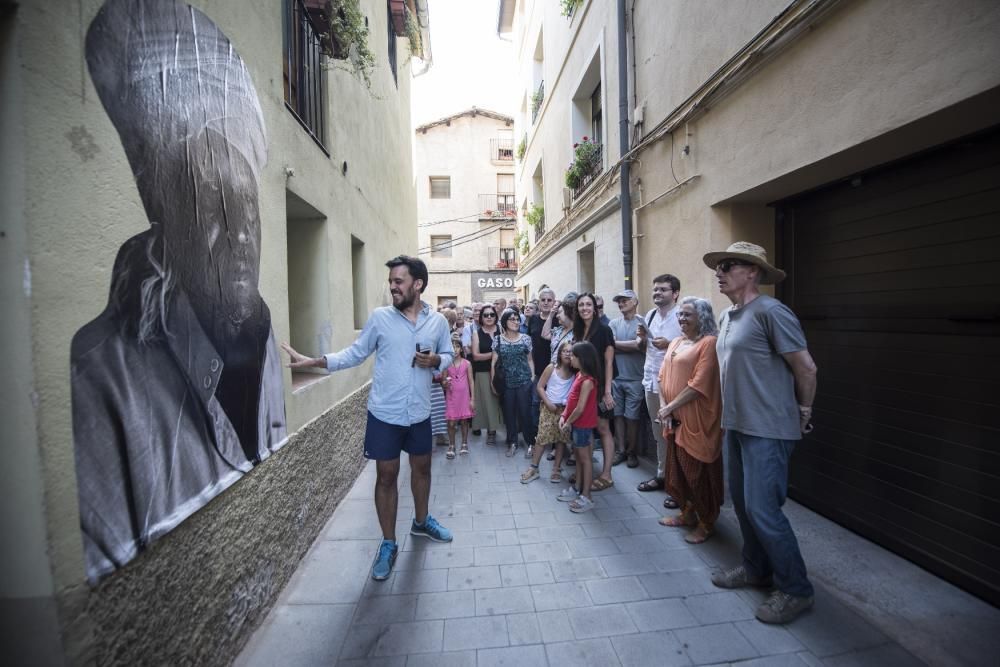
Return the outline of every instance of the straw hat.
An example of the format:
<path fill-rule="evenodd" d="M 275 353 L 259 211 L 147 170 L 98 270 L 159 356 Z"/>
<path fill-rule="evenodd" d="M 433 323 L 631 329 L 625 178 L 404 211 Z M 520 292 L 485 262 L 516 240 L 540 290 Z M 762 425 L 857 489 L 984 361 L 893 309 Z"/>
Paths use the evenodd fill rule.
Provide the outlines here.
<path fill-rule="evenodd" d="M 770 264 L 767 259 L 766 251 L 763 247 L 747 242 L 740 241 L 732 244 L 724 251 L 711 252 L 704 255 L 703 261 L 709 268 L 715 270 L 718 264 L 725 259 L 737 259 L 749 262 L 759 267 L 762 273 L 761 284 L 774 284 L 781 281 L 786 277 L 786 273 Z"/>

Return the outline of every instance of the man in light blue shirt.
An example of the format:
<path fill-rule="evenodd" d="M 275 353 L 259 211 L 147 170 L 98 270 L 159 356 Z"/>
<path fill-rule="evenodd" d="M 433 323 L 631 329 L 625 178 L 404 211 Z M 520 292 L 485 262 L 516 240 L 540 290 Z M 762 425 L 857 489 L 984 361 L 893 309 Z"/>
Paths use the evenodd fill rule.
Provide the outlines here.
<path fill-rule="evenodd" d="M 387 262 L 393 305 L 376 309 L 369 318 L 356 341 L 344 350 L 314 358 L 299 354 L 286 343 L 281 346 L 290 355 L 290 368 L 322 367 L 331 372 L 361 365 L 374 351 L 376 355 L 374 374 L 368 402 L 368 418 L 365 439 L 365 457 L 376 461 L 377 476 L 375 502 L 383 537 L 372 568 L 372 579 L 381 580 L 388 578 L 398 552 L 395 534 L 398 499 L 397 480 L 402 450 L 409 454 L 415 515 L 410 534 L 450 543 L 453 535 L 428 513 L 431 478 L 431 462 L 430 391 L 434 370 L 445 370 L 453 361 L 450 329 L 447 320 L 419 298 L 428 283 L 427 267 L 421 259 L 403 255 Z"/>

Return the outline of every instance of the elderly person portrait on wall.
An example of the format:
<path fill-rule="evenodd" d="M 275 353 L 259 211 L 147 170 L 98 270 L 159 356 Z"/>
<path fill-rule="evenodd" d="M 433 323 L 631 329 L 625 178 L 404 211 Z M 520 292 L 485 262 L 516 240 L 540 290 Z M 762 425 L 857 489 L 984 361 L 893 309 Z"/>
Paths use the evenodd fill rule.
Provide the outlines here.
<path fill-rule="evenodd" d="M 661 403 L 658 415 L 667 443 L 667 490 L 681 508 L 680 515 L 662 517 L 660 523 L 665 526 L 695 528 L 684 539 L 690 544 L 700 544 L 711 536 L 724 498 L 723 482 L 720 375 L 716 351 L 717 328 L 710 302 L 696 297 L 684 297 L 676 313 L 683 334 L 671 340 L 660 370 L 659 379 Z"/>

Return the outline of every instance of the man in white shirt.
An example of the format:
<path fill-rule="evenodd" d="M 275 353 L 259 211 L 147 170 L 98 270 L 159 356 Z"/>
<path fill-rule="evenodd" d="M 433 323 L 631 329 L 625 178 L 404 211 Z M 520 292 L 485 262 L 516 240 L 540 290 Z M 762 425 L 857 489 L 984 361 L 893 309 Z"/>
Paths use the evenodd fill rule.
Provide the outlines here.
<path fill-rule="evenodd" d="M 646 314 L 639 326 L 639 339 L 645 343 L 645 363 L 643 369 L 643 384 L 648 414 L 653 421 L 652 430 L 657 443 L 657 469 L 655 478 L 640 483 L 637 487 L 639 491 L 652 491 L 665 489 L 666 442 L 662 434 L 662 425 L 656 422 L 660 406 L 660 391 L 658 379 L 660 368 L 670 341 L 682 333 L 676 316 L 677 301 L 680 295 L 680 281 L 672 274 L 662 274 L 653 279 L 652 298 L 655 307 Z M 676 508 L 676 504 L 669 496 L 663 505 L 669 508 Z"/>

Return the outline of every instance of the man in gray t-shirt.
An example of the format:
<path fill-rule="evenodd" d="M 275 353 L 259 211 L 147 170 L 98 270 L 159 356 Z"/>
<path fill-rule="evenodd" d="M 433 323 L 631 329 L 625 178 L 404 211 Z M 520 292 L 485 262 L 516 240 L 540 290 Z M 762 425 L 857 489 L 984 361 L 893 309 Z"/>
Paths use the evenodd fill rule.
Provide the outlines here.
<path fill-rule="evenodd" d="M 813 592 L 793 529 L 781 509 L 787 493 L 788 463 L 795 443 L 812 428 L 810 422 L 816 386 L 816 366 L 807 349 L 802 327 L 792 311 L 774 298 L 759 293 L 759 284 L 773 284 L 785 278 L 784 272 L 768 263 L 764 248 L 739 241 L 724 251 L 705 254 L 704 263 L 714 270 L 721 291 L 734 304 L 722 314 L 716 346 L 721 376 L 724 433 L 731 495 L 743 538 L 742 565 L 713 575 L 712 582 L 719 587 L 775 586 L 773 594 L 757 609 L 756 618 L 767 623 L 789 623 L 813 605 Z"/>
<path fill-rule="evenodd" d="M 637 448 L 638 429 L 641 407 L 645 397 L 642 383 L 645 358 L 639 335 L 640 318 L 637 314 L 638 298 L 633 290 L 625 290 L 613 297 L 622 315 L 608 323 L 615 337 L 615 362 L 619 373 L 612 383 L 612 392 L 614 403 L 616 452 L 612 464 L 617 465 L 626 460 L 629 468 L 638 467 Z"/>

